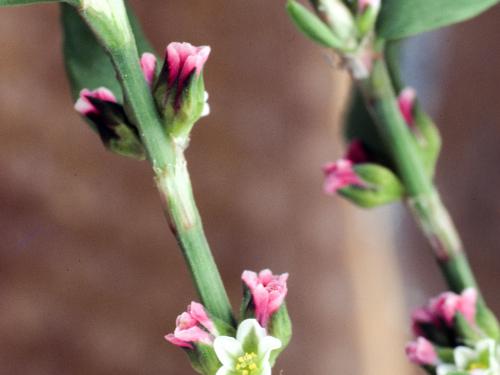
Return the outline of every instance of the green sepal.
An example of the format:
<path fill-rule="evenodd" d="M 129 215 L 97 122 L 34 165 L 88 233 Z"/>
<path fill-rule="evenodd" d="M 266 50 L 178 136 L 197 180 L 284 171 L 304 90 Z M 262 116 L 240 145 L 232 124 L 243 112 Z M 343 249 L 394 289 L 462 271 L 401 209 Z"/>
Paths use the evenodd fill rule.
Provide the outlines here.
<path fill-rule="evenodd" d="M 155 92 L 155 97 L 160 111 L 162 111 L 165 130 L 175 138 L 173 139 L 187 140 L 194 125 L 201 117 L 205 104 L 205 88 L 203 74 L 197 75 L 194 71 L 187 80 L 178 100 L 174 87 L 168 91 L 166 80 L 159 79 L 159 84 Z"/>
<path fill-rule="evenodd" d="M 240 307 L 240 323 L 245 320 L 248 319 L 255 319 L 255 306 L 254 306 L 250 289 L 247 287 L 245 283 L 243 283 L 243 296 L 242 301 Z"/>
<path fill-rule="evenodd" d="M 459 337 L 459 341 L 468 345 L 474 346 L 474 343 L 478 341 L 483 338 L 484 338 L 478 330 L 470 324 L 464 316 L 459 312 L 454 316 L 454 324 L 453 326 L 458 337 Z"/>
<path fill-rule="evenodd" d="M 271 352 L 270 359 L 270 363 L 273 367 L 277 358 L 283 351 L 288 345 L 291 339 L 292 335 L 292 325 L 285 302 L 283 303 L 277 312 L 273 314 L 268 324 L 267 330 L 268 334 L 279 339 L 282 344 L 281 348 L 275 350 Z"/>
<path fill-rule="evenodd" d="M 477 309 L 475 318 L 477 324 L 484 334 L 493 339 L 497 341 L 500 340 L 500 329 L 499 324 L 497 319 L 491 310 L 482 303 L 477 303 Z"/>
<path fill-rule="evenodd" d="M 378 18 L 377 27 L 377 33 L 380 37 L 391 40 L 407 37 L 463 21 L 478 15 L 493 6 L 499 3 L 499 0 L 383 0 L 380 14 Z"/>
<path fill-rule="evenodd" d="M 301 32 L 315 42 L 325 47 L 342 50 L 344 46 L 343 42 L 338 38 L 334 34 L 328 26 L 318 17 L 301 4 L 293 0 L 287 0 L 286 9 L 291 19 Z"/>
<path fill-rule="evenodd" d="M 454 352 L 453 348 L 447 347 L 434 346 L 435 349 L 438 357 L 442 362 L 447 363 L 453 363 L 454 361 Z"/>
<path fill-rule="evenodd" d="M 380 165 L 371 163 L 364 163 L 362 164 L 354 165 L 353 169 L 365 184 L 367 186 L 358 186 L 354 185 L 343 188 L 339 190 L 340 194 L 362 208 L 371 208 L 401 200 L 405 192 L 404 188 L 397 176 L 389 169 Z"/>
<path fill-rule="evenodd" d="M 96 128 L 103 143 L 107 149 L 117 154 L 140 160 L 145 160 L 146 154 L 136 126 L 130 123 L 126 116 L 122 106 L 116 103 L 109 102 L 89 97 L 88 99 L 99 112 L 98 114 L 90 114 L 86 116 L 87 120 L 91 122 Z"/>
<path fill-rule="evenodd" d="M 218 359 L 212 345 L 208 345 L 200 343 L 193 344 L 194 349 L 187 348 L 183 348 L 187 354 L 189 358 L 191 365 L 195 371 L 201 374 L 206 375 L 215 375 L 218 370 L 222 365 Z"/>
<path fill-rule="evenodd" d="M 415 140 L 417 145 L 425 167 L 429 175 L 433 178 L 437 162 L 441 148 L 441 137 L 438 128 L 430 117 L 421 108 L 420 104 L 416 100 L 413 112 L 415 129 L 412 129 L 415 135 Z"/>

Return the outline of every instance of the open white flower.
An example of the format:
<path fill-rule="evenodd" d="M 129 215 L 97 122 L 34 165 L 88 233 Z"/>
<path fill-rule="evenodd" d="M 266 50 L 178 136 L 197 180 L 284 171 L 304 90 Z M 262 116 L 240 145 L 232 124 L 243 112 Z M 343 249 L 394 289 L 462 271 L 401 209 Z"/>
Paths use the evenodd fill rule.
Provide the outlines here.
<path fill-rule="evenodd" d="M 463 346 L 459 346 L 454 349 L 454 364 L 440 364 L 437 368 L 437 375 L 465 374 L 476 375 L 500 375 L 500 366 L 499 349 L 496 343 L 493 339 L 486 339 L 477 342 L 474 349 Z"/>
<path fill-rule="evenodd" d="M 216 375 L 271 375 L 271 366 L 269 360 L 272 351 L 280 348 L 282 344 L 280 340 L 272 336 L 268 336 L 265 329 L 259 325 L 258 321 L 254 319 L 247 319 L 240 324 L 237 330 L 236 338 L 225 336 L 218 336 L 214 342 L 214 349 L 218 358 L 223 366 L 217 371 Z"/>

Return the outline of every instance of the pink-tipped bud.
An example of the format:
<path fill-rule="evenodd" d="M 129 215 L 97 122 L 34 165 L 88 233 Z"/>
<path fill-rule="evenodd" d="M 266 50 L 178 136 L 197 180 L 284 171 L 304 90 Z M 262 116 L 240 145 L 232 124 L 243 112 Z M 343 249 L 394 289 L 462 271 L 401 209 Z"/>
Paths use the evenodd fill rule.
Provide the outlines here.
<path fill-rule="evenodd" d="M 400 111 L 405 121 L 409 126 L 413 126 L 414 122 L 414 116 L 413 114 L 416 97 L 416 92 L 412 87 L 407 87 L 401 91 L 398 97 L 398 103 Z"/>
<path fill-rule="evenodd" d="M 93 91 L 86 89 L 81 90 L 79 99 L 75 102 L 74 109 L 82 115 L 86 116 L 90 114 L 98 114 L 99 110 L 94 106 L 89 98 L 97 99 L 101 101 L 115 103 L 117 102 L 116 98 L 112 92 L 108 89 L 104 87 L 101 87 Z"/>
<path fill-rule="evenodd" d="M 263 327 L 266 327 L 269 320 L 274 313 L 277 312 L 283 303 L 287 293 L 287 285 L 288 273 L 277 275 L 272 274 L 271 270 L 266 269 L 259 272 L 259 274 L 251 271 L 244 271 L 242 275 L 242 280 L 251 292 L 252 300 L 255 310 L 255 317 Z"/>
<path fill-rule="evenodd" d="M 177 80 L 178 89 L 182 90 L 184 87 L 186 79 L 194 72 L 197 76 L 199 76 L 209 56 L 211 50 L 209 46 L 196 47 L 188 43 L 171 42 L 167 47 L 165 59 L 168 67 L 168 86 L 172 87 Z"/>
<path fill-rule="evenodd" d="M 352 185 L 357 186 L 364 186 L 364 182 L 360 179 L 356 173 L 353 168 L 353 162 L 347 159 L 339 159 L 338 161 L 326 164 L 323 168 L 324 176 L 325 174 L 324 191 L 327 194 L 335 194 L 338 190 Z"/>
<path fill-rule="evenodd" d="M 167 334 L 165 337 L 166 340 L 177 346 L 193 349 L 195 343 L 200 343 L 208 345 L 212 345 L 214 338 L 218 333 L 213 322 L 209 317 L 204 308 L 200 303 L 192 302 L 187 308 L 187 311 L 178 316 L 176 320 L 176 327 L 173 333 Z"/>
<path fill-rule="evenodd" d="M 152 87 L 154 81 L 156 70 L 157 60 L 155 55 L 151 53 L 145 52 L 141 57 L 140 61 L 141 69 L 143 73 L 145 79 L 149 87 Z"/>
<path fill-rule="evenodd" d="M 415 364 L 420 365 L 436 365 L 438 362 L 438 357 L 435 349 L 431 342 L 426 339 L 422 337 L 418 337 L 416 341 L 411 342 L 406 345 L 405 350 L 407 356 L 410 361 Z"/>
<path fill-rule="evenodd" d="M 461 313 L 468 322 L 474 325 L 475 321 L 477 297 L 477 291 L 473 288 L 468 288 L 459 295 L 452 292 L 446 292 L 441 294 L 430 302 L 430 311 L 432 311 L 434 315 L 443 319 L 448 326 L 452 326 L 456 314 Z"/>

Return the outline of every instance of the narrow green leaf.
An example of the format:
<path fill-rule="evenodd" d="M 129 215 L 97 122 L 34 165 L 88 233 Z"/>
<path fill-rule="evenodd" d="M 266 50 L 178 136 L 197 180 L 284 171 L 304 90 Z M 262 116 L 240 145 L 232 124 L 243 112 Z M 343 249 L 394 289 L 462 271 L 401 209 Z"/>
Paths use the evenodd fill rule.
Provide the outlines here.
<path fill-rule="evenodd" d="M 326 47 L 340 49 L 343 47 L 343 43 L 337 38 L 335 36 L 329 28 L 322 20 L 299 3 L 293 0 L 288 0 L 286 7 L 288 14 L 299 30 L 314 41 Z"/>
<path fill-rule="evenodd" d="M 115 95 L 119 102 L 123 100 L 122 90 L 118 80 L 113 66 L 111 60 L 90 29 L 80 16 L 75 8 L 65 4 L 61 4 L 61 18 L 64 37 L 63 48 L 64 55 L 67 74 L 71 85 L 72 97 L 76 99 L 81 89 L 86 88 L 93 89 L 103 86 L 109 88 Z M 129 17 L 140 53 L 153 50 L 143 33 L 138 22 L 129 7 L 128 12 Z"/>
<path fill-rule="evenodd" d="M 469 19 L 478 15 L 500 2 L 500 0 L 383 0 L 377 26 L 378 35 L 387 39 L 398 39 L 421 33 L 449 25 Z"/>
<path fill-rule="evenodd" d="M 0 0 L 0 7 L 15 6 L 23 5 L 27 5 L 41 3 L 48 3 L 61 2 L 61 0 Z"/>

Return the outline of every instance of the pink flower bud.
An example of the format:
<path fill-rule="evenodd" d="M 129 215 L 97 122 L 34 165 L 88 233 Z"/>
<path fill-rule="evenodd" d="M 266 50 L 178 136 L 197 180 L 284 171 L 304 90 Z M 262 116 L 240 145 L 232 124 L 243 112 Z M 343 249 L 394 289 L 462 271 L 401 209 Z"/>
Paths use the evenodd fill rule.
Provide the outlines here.
<path fill-rule="evenodd" d="M 201 72 L 207 60 L 210 53 L 210 47 L 206 46 L 196 47 L 188 43 L 171 42 L 166 49 L 166 63 L 168 71 L 168 86 L 172 87 L 177 80 L 178 90 L 181 91 L 184 87 L 186 79 L 194 72 L 198 77 Z"/>
<path fill-rule="evenodd" d="M 335 162 L 326 164 L 323 168 L 324 176 L 325 174 L 324 191 L 327 194 L 333 194 L 339 190 L 346 187 L 351 185 L 358 186 L 365 186 L 364 182 L 358 177 L 353 168 L 353 162 L 347 159 L 343 158 Z"/>
<path fill-rule="evenodd" d="M 287 286 L 288 272 L 280 275 L 273 275 L 269 269 L 266 269 L 259 272 L 259 274 L 251 271 L 244 271 L 242 275 L 242 280 L 248 288 L 252 296 L 252 301 L 255 308 L 255 314 L 256 318 L 263 327 L 266 327 L 270 318 L 282 305 L 287 293 Z"/>
<path fill-rule="evenodd" d="M 401 91 L 398 97 L 398 103 L 400 111 L 405 121 L 409 126 L 413 126 L 414 122 L 413 109 L 414 111 L 414 105 L 416 98 L 416 92 L 412 87 L 407 87 Z"/>
<path fill-rule="evenodd" d="M 421 330 L 422 325 L 439 325 L 438 319 L 434 315 L 432 311 L 427 307 L 423 307 L 415 310 L 412 314 L 412 331 L 416 336 L 420 336 L 425 333 Z"/>
<path fill-rule="evenodd" d="M 477 291 L 473 288 L 468 288 L 459 295 L 452 292 L 446 292 L 441 294 L 430 302 L 430 309 L 434 315 L 443 319 L 448 326 L 452 326 L 453 324 L 454 318 L 457 313 L 461 313 L 470 324 L 475 324 L 476 307 L 477 297 Z"/>
<path fill-rule="evenodd" d="M 176 322 L 176 327 L 173 333 L 171 333 L 165 336 L 166 340 L 177 346 L 193 349 L 193 343 L 202 343 L 208 345 L 212 345 L 214 337 L 218 335 L 217 329 L 201 304 L 192 301 L 191 304 L 187 306 L 187 311 L 178 316 Z"/>
<path fill-rule="evenodd" d="M 416 341 L 411 342 L 406 345 L 405 351 L 408 358 L 412 363 L 419 365 L 436 365 L 438 362 L 438 357 L 434 347 L 431 342 L 426 339 L 422 337 L 418 337 Z"/>
<path fill-rule="evenodd" d="M 75 102 L 74 109 L 82 115 L 86 116 L 90 114 L 98 114 L 99 110 L 94 106 L 89 98 L 97 99 L 103 101 L 107 102 L 116 103 L 117 101 L 113 93 L 108 89 L 104 87 L 101 87 L 93 91 L 86 89 L 81 90 L 79 99 Z"/>
<path fill-rule="evenodd" d="M 452 292 L 445 292 L 430 300 L 427 305 L 414 311 L 412 315 L 412 328 L 415 335 L 420 336 L 426 336 L 426 331 L 430 327 L 439 331 L 445 331 L 453 328 L 455 317 L 457 313 L 461 313 L 468 322 L 472 325 L 476 325 L 475 317 L 476 313 L 477 291 L 473 288 L 468 288 L 459 295 Z"/>
<path fill-rule="evenodd" d="M 152 86 L 155 76 L 157 60 L 155 55 L 151 53 L 144 53 L 141 58 L 140 61 L 141 68 L 143 72 L 145 80 L 150 87 Z"/>

